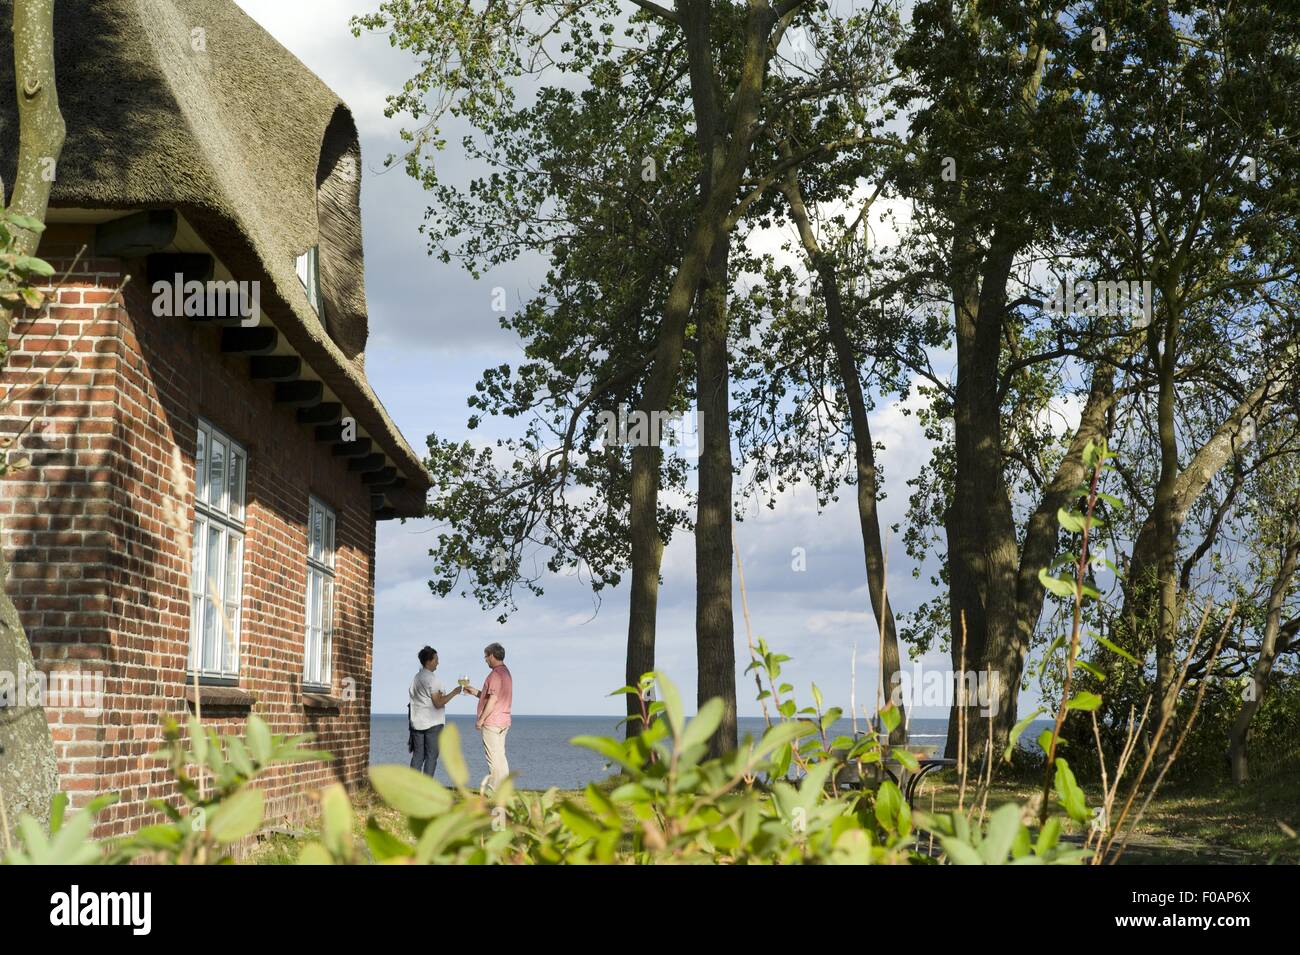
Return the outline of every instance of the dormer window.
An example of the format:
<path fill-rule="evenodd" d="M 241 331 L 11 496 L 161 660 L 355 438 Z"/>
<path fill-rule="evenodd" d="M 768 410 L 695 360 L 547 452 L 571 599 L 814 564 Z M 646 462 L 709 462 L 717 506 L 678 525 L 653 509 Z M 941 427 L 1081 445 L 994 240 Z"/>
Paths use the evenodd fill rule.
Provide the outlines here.
<path fill-rule="evenodd" d="M 296 259 L 296 268 L 297 274 L 304 287 L 309 302 L 313 309 L 320 315 L 319 248 L 318 246 L 313 246 Z"/>

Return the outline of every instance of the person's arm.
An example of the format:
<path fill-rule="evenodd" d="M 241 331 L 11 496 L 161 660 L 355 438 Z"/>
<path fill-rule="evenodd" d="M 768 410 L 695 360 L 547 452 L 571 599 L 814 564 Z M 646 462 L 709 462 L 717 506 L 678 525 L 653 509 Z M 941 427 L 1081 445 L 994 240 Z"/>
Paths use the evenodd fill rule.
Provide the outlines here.
<path fill-rule="evenodd" d="M 482 713 L 479 716 L 476 722 L 476 728 L 481 730 L 485 724 L 486 720 L 490 717 L 496 707 L 497 701 L 497 695 L 491 674 L 485 684 L 482 692 L 487 695 L 487 701 Z"/>
<path fill-rule="evenodd" d="M 478 719 L 476 725 L 477 729 L 482 729 L 488 719 L 492 714 L 496 705 L 496 696 L 493 694 L 489 694 L 487 703 L 481 715 Z"/>
<path fill-rule="evenodd" d="M 439 708 L 444 708 L 450 700 L 460 694 L 462 688 L 458 687 L 450 693 L 435 692 L 431 695 L 435 705 Z"/>

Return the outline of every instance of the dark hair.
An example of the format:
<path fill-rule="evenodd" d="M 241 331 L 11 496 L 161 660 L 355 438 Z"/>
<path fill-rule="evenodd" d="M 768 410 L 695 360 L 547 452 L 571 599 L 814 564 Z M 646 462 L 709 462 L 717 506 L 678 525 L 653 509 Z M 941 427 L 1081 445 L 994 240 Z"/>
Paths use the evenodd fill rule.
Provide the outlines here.
<path fill-rule="evenodd" d="M 494 642 L 484 648 L 484 653 L 492 656 L 500 661 L 504 661 L 505 657 L 505 651 L 501 644 Z"/>
<path fill-rule="evenodd" d="M 437 654 L 436 650 L 426 645 L 419 651 L 418 655 L 421 665 L 425 664 Z"/>

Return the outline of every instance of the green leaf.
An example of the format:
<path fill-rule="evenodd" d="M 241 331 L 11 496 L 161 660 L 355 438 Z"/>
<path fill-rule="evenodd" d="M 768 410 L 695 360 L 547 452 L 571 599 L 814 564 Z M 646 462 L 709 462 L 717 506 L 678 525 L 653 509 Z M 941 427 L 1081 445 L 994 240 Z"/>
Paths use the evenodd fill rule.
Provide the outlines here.
<path fill-rule="evenodd" d="M 382 828 L 374 817 L 369 817 L 365 832 L 365 839 L 367 846 L 375 860 L 382 863 L 392 859 L 409 857 L 414 853 L 414 847 L 404 842 Z"/>
<path fill-rule="evenodd" d="M 1016 803 L 1008 803 L 995 810 L 991 815 L 986 833 L 979 847 L 979 852 L 985 864 L 1002 864 L 1009 854 L 1021 825 L 1020 819 L 1021 809 Z"/>
<path fill-rule="evenodd" d="M 1102 696 L 1088 691 L 1080 691 L 1067 703 L 1067 709 L 1072 710 L 1078 710 L 1088 712 L 1096 710 L 1102 704 Z"/>
<path fill-rule="evenodd" d="M 246 724 L 246 738 L 249 750 L 257 764 L 264 766 L 271 762 L 272 750 L 272 736 L 266 723 L 256 713 L 249 714 Z"/>
<path fill-rule="evenodd" d="M 57 833 L 61 827 L 63 822 L 65 811 L 69 803 L 69 795 L 64 792 L 58 792 L 51 798 L 50 819 L 49 830 L 51 834 Z"/>
<path fill-rule="evenodd" d="M 816 732 L 816 727 L 802 721 L 777 723 L 767 729 L 763 736 L 756 746 L 751 758 L 756 762 L 773 752 L 780 746 L 791 743 L 797 739 Z"/>
<path fill-rule="evenodd" d="M 1077 658 L 1075 665 L 1083 669 L 1100 682 L 1104 682 L 1107 674 L 1091 662 Z"/>
<path fill-rule="evenodd" d="M 915 755 L 908 750 L 900 748 L 896 748 L 889 751 L 890 755 L 899 763 L 910 772 L 914 773 L 919 770 L 919 763 Z"/>
<path fill-rule="evenodd" d="M 9 222 L 18 227 L 38 234 L 44 232 L 46 227 L 39 219 L 20 213 L 14 212 L 6 212 L 6 218 Z"/>
<path fill-rule="evenodd" d="M 1050 592 L 1060 597 L 1073 597 L 1075 593 L 1075 581 L 1051 576 L 1046 569 L 1040 569 L 1038 573 L 1039 582 Z"/>
<path fill-rule="evenodd" d="M 459 787 L 464 787 L 468 779 L 468 768 L 462 752 L 459 730 L 455 724 L 448 721 L 439 735 L 439 755 L 453 784 Z"/>
<path fill-rule="evenodd" d="M 131 840 L 149 848 L 166 850 L 177 846 L 183 839 L 183 834 L 175 825 L 167 824 L 157 824 L 144 827 L 134 834 Z"/>
<path fill-rule="evenodd" d="M 1084 516 L 1075 512 L 1068 511 L 1064 508 L 1058 508 L 1057 516 L 1058 522 L 1064 530 L 1070 533 L 1081 533 L 1085 526 L 1085 521 Z"/>
<path fill-rule="evenodd" d="M 1013 727 L 1010 732 L 1008 744 L 1004 752 L 1004 760 L 1010 760 L 1014 749 L 1023 733 L 1036 718 L 1044 712 L 1041 707 L 1026 717 L 1018 721 Z"/>
<path fill-rule="evenodd" d="M 1029 858 L 1031 851 L 1030 834 L 1028 828 L 1022 824 L 1017 827 L 1016 834 L 1012 844 L 1011 851 L 1012 858 L 1017 860 Z"/>
<path fill-rule="evenodd" d="M 984 861 L 980 854 L 967 843 L 955 837 L 941 836 L 940 841 L 944 851 L 948 856 L 951 862 L 956 865 L 983 865 Z"/>
<path fill-rule="evenodd" d="M 245 778 L 252 778 L 256 772 L 243 741 L 233 735 L 227 738 L 230 764 Z"/>
<path fill-rule="evenodd" d="M 1135 664 L 1140 664 L 1140 661 L 1130 653 L 1099 634 L 1091 631 L 1090 634 L 1099 644 Z"/>
<path fill-rule="evenodd" d="M 1061 827 L 1061 822 L 1058 816 L 1051 816 L 1044 825 L 1036 841 L 1035 853 L 1040 856 L 1046 855 L 1058 844 Z"/>
<path fill-rule="evenodd" d="M 42 259 L 31 256 L 18 256 L 15 260 L 15 266 L 18 270 L 32 274 L 46 277 L 53 276 L 55 271 L 52 265 Z"/>
<path fill-rule="evenodd" d="M 1085 822 L 1090 819 L 1085 795 L 1078 785 L 1072 772 L 1066 760 L 1058 757 L 1056 761 L 1056 769 L 1055 784 L 1057 794 L 1068 815 L 1076 821 Z"/>
<path fill-rule="evenodd" d="M 430 777 L 406 766 L 387 764 L 371 767 L 369 774 L 372 785 L 387 805 L 415 819 L 429 819 L 447 811 L 453 803 L 452 794 Z"/>
<path fill-rule="evenodd" d="M 625 768 L 640 773 L 642 767 L 640 763 L 630 756 L 622 743 L 614 739 L 606 737 L 582 735 L 569 740 L 570 744 L 576 746 L 592 750 Z"/>
<path fill-rule="evenodd" d="M 188 725 L 191 748 L 193 752 L 195 762 L 202 764 L 207 763 L 207 752 L 208 740 L 201 723 L 195 716 L 189 716 Z"/>
<path fill-rule="evenodd" d="M 217 843 L 227 844 L 235 842 L 255 832 L 262 824 L 264 808 L 264 797 L 259 789 L 248 787 L 240 790 L 222 801 L 211 813 L 208 820 L 208 833 Z"/>
<path fill-rule="evenodd" d="M 671 730 L 675 739 L 681 739 L 684 726 L 684 711 L 679 691 L 673 682 L 666 676 L 660 673 L 656 673 L 656 680 L 658 684 Z"/>
<path fill-rule="evenodd" d="M 710 739 L 721 723 L 724 713 L 724 704 L 721 698 L 716 697 L 707 701 L 698 711 L 695 717 L 688 722 L 682 735 L 681 745 L 684 750 L 706 743 Z"/>
<path fill-rule="evenodd" d="M 1044 729 L 1037 738 L 1037 741 L 1044 753 L 1050 753 L 1054 730 Z M 1063 743 L 1058 739 L 1058 747 Z"/>
<path fill-rule="evenodd" d="M 600 823 L 571 801 L 566 800 L 558 806 L 558 812 L 565 826 L 572 832 L 581 839 L 592 839 L 602 834 L 605 830 Z"/>
<path fill-rule="evenodd" d="M 352 837 L 353 813 L 345 788 L 340 784 L 335 783 L 324 789 L 321 795 L 322 825 L 322 840 L 328 850 L 336 857 L 346 858 L 351 854 L 353 842 Z"/>
<path fill-rule="evenodd" d="M 885 734 L 892 734 L 893 730 L 900 724 L 901 716 L 898 707 L 891 702 L 879 710 L 879 716 L 884 729 Z"/>
<path fill-rule="evenodd" d="M 297 864 L 302 865 L 332 865 L 334 860 L 328 851 L 319 842 L 309 842 L 303 848 L 298 857 Z"/>
<path fill-rule="evenodd" d="M 584 790 L 584 796 L 595 814 L 609 824 L 617 826 L 620 822 L 617 810 L 610 798 L 600 791 L 594 783 L 589 783 Z"/>
<path fill-rule="evenodd" d="M 889 832 L 897 831 L 900 814 L 904 802 L 900 789 L 890 780 L 884 780 L 876 791 L 875 806 L 875 815 L 882 828 Z"/>

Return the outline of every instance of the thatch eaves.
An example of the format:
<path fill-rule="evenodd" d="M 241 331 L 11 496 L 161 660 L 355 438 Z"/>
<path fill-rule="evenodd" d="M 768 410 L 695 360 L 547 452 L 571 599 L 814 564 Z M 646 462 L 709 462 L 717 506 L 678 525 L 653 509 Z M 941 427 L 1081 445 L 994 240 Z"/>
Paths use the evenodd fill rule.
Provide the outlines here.
<path fill-rule="evenodd" d="M 407 479 L 407 488 L 392 495 L 400 513 L 416 513 L 430 482 L 421 462 L 395 426 L 364 376 L 364 349 L 368 333 L 359 201 L 361 164 L 357 133 L 350 111 L 325 84 L 230 0 L 64 0 L 56 5 L 55 29 L 58 94 L 68 131 L 51 201 L 53 209 L 129 210 L 175 208 L 237 278 L 262 282 L 262 311 Z M 0 176 L 11 183 L 18 139 L 10 32 L 0 29 Z M 294 268 L 297 257 L 318 244 L 324 321 L 310 303 Z M 0 0 L 0 23 L 9 24 L 12 12 L 9 0 Z"/>

